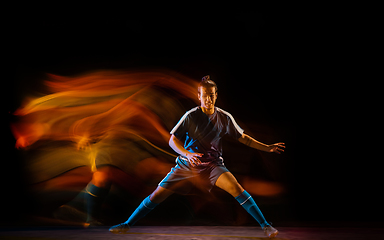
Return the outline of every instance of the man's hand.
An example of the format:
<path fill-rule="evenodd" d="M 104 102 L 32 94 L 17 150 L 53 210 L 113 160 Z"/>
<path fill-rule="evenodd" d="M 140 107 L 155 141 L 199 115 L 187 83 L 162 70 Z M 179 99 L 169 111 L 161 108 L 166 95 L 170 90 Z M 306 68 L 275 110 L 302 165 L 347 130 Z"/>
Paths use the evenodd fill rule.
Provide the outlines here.
<path fill-rule="evenodd" d="M 269 152 L 274 152 L 278 154 L 281 154 L 279 153 L 284 152 L 285 144 L 286 143 L 279 142 L 281 143 L 277 143 L 269 145 L 268 144 Z"/>
<path fill-rule="evenodd" d="M 198 158 L 198 157 L 202 157 L 204 155 L 200 153 L 190 153 L 190 152 L 186 154 L 186 158 L 187 157 L 189 162 L 190 162 L 192 166 L 196 166 L 200 164 L 201 164 L 201 162 Z"/>
<path fill-rule="evenodd" d="M 174 150 L 181 155 L 186 157 L 191 164 L 192 166 L 196 166 L 200 164 L 201 164 L 201 162 L 198 158 L 203 156 L 203 154 L 199 153 L 192 153 L 186 150 L 183 146 L 182 142 L 179 140 L 173 135 L 171 135 L 169 142 L 170 147 Z"/>

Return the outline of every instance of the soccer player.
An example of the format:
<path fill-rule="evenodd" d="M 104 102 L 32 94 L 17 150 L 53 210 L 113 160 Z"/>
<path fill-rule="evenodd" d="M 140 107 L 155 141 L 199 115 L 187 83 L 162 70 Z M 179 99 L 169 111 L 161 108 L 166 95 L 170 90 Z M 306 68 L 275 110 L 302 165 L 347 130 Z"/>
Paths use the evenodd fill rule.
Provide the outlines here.
<path fill-rule="evenodd" d="M 170 133 L 171 135 L 169 142 L 170 147 L 179 154 L 176 160 L 176 165 L 160 183 L 154 192 L 142 201 L 126 222 L 113 226 L 109 230 L 113 233 L 126 233 L 138 220 L 142 218 L 159 204 L 172 194 L 176 192 L 181 193 L 185 193 L 190 190 L 193 184 L 197 182 L 209 191 L 215 186 L 220 188 L 231 194 L 248 213 L 252 215 L 262 228 L 267 236 L 271 238 L 277 235 L 278 231 L 269 224 L 264 217 L 251 195 L 238 183 L 236 179 L 224 165 L 222 155 L 222 145 L 221 140 L 224 135 L 228 135 L 248 146 L 262 151 L 279 153 L 284 152 L 285 143 L 278 143 L 267 145 L 256 140 L 244 133 L 234 119 L 231 114 L 215 106 L 218 88 L 215 82 L 211 80 L 209 75 L 203 78 L 198 88 L 198 98 L 200 101 L 200 106 L 187 111 Z"/>

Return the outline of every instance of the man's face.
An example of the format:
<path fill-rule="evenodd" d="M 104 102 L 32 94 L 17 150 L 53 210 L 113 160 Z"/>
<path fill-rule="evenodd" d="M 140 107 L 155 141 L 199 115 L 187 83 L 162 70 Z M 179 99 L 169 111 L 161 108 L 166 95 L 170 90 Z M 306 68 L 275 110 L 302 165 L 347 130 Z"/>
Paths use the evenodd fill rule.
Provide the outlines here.
<path fill-rule="evenodd" d="M 216 88 L 214 87 L 207 88 L 201 87 L 199 89 L 198 97 L 200 101 L 201 107 L 205 108 L 208 110 L 214 108 L 215 103 L 217 98 L 217 95 Z"/>

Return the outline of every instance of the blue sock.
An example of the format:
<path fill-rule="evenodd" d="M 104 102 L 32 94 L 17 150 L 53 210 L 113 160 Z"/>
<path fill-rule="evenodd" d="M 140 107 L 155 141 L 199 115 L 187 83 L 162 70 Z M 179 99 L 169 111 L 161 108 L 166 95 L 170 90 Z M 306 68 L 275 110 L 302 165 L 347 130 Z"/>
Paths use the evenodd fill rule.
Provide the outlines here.
<path fill-rule="evenodd" d="M 145 216 L 159 204 L 150 201 L 150 196 L 148 196 L 148 197 L 144 199 L 134 212 L 133 212 L 129 218 L 125 223 L 126 223 L 130 226 L 132 226 L 139 220 Z"/>
<path fill-rule="evenodd" d="M 252 197 L 247 191 L 243 191 L 240 195 L 235 198 L 246 211 L 251 215 L 252 215 L 255 220 L 259 223 L 262 228 L 268 225 L 269 225 L 265 219 L 263 215 Z"/>
<path fill-rule="evenodd" d="M 102 205 L 105 199 L 109 192 L 109 188 L 101 188 L 96 186 L 91 183 L 89 183 L 85 189 L 86 194 L 85 197 L 86 201 L 87 217 L 87 222 L 97 219 L 98 216 Z"/>

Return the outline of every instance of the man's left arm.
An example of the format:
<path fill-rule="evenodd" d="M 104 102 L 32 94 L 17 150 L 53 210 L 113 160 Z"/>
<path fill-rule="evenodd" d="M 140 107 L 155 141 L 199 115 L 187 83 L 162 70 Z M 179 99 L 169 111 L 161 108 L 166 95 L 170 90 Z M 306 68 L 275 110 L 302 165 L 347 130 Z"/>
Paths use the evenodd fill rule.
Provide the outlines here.
<path fill-rule="evenodd" d="M 256 140 L 248 135 L 244 133 L 243 133 L 241 137 L 237 140 L 240 142 L 246 145 L 259 150 L 267 152 L 274 152 L 279 154 L 282 152 L 284 152 L 285 144 L 286 143 L 282 143 L 282 142 L 269 145 L 263 143 Z"/>

